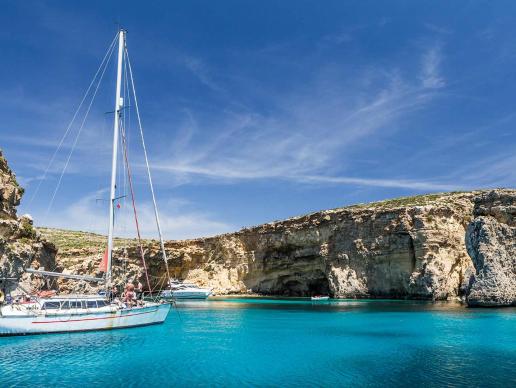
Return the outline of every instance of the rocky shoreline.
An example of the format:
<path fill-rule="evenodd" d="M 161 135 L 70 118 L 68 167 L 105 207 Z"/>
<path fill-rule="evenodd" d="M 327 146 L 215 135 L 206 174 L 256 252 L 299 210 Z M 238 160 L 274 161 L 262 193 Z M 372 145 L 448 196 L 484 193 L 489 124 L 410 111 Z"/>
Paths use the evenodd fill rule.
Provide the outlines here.
<path fill-rule="evenodd" d="M 315 294 L 328 294 L 336 298 L 389 298 L 434 300 L 463 299 L 471 306 L 516 306 L 516 190 L 498 189 L 467 192 L 435 194 L 404 198 L 323 211 L 241 230 L 237 232 L 212 237 L 181 241 L 166 241 L 166 248 L 173 276 L 214 289 L 217 294 L 250 294 L 288 296 L 309 296 Z M 56 288 L 62 291 L 94 291 L 96 285 L 62 279 L 50 284 L 22 271 L 30 266 L 98 276 L 97 267 L 105 245 L 105 237 L 90 233 L 41 228 L 34 231 L 30 217 L 16 217 L 16 208 L 23 192 L 0 153 L 0 191 L 2 202 L 0 225 L 0 268 L 2 277 L 20 277 L 24 287 Z M 131 279 L 143 279 L 136 240 L 117 239 L 114 255 L 114 276 L 121 283 L 124 273 Z M 144 240 L 144 249 L 154 287 L 162 280 L 165 271 L 157 241 Z"/>
<path fill-rule="evenodd" d="M 438 194 L 387 201 L 324 211 L 242 230 L 238 232 L 208 238 L 165 242 L 173 275 L 215 290 L 216 294 L 250 294 L 288 296 L 307 296 L 318 293 L 327 293 L 337 298 L 381 298 L 439 300 L 466 300 L 470 306 L 491 306 L 514 305 L 516 300 L 514 282 L 516 278 L 514 258 L 515 240 L 511 237 L 515 230 L 514 222 L 516 190 L 487 190 L 474 192 Z M 59 248 L 57 263 L 67 270 L 82 273 L 94 273 L 102 251 L 105 236 L 41 228 L 41 234 Z M 124 262 L 131 278 L 141 277 L 138 253 L 134 240 L 118 240 L 114 269 L 120 274 Z M 157 241 L 145 240 L 144 246 L 152 277 L 157 280 L 164 272 Z M 70 283 L 63 281 L 60 286 L 67 290 Z"/>
<path fill-rule="evenodd" d="M 16 208 L 19 204 L 24 191 L 17 182 L 15 175 L 10 169 L 0 149 L 0 287 L 6 291 L 13 290 L 19 285 L 25 289 L 45 287 L 44 280 L 35 278 L 23 271 L 28 265 L 42 266 L 49 268 L 54 264 L 57 251 L 54 245 L 41 237 L 40 233 L 35 230 L 31 216 L 17 216 Z M 16 283 L 10 279 L 19 279 Z"/>

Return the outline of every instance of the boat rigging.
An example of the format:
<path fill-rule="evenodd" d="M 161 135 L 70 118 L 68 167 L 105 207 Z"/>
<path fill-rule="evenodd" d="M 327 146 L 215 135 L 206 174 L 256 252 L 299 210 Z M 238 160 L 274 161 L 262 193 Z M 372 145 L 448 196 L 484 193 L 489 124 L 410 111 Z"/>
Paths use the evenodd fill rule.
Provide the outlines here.
<path fill-rule="evenodd" d="M 47 293 L 36 295 L 26 295 L 7 304 L 0 304 L 0 335 L 21 335 L 42 333 L 69 332 L 132 327 L 165 322 L 171 305 L 162 301 L 144 300 L 143 291 L 139 285 L 140 298 L 136 298 L 136 291 L 133 283 L 126 286 L 124 299 L 117 298 L 116 291 L 113 287 L 113 259 L 115 216 L 115 210 L 120 206 L 116 202 L 125 195 L 117 195 L 117 172 L 119 151 L 117 147 L 122 146 L 123 165 L 128 177 L 135 224 L 145 278 L 149 292 L 152 291 L 141 239 L 131 172 L 127 152 L 127 138 L 125 118 L 130 106 L 127 102 L 132 99 L 135 107 L 141 143 L 143 148 L 147 173 L 153 204 L 155 219 L 160 241 L 161 252 L 166 268 L 167 278 L 170 282 L 170 276 L 149 163 L 144 137 L 133 74 L 126 41 L 126 30 L 120 29 L 108 49 L 98 69 L 55 152 L 44 174 L 46 176 L 56 156 L 86 100 L 87 95 L 92 91 L 92 97 L 87 106 L 85 115 L 81 123 L 47 209 L 50 210 L 73 152 L 115 48 L 118 41 L 116 70 L 117 68 L 112 151 L 107 246 L 101 266 L 104 273 L 103 277 L 98 277 L 75 274 L 65 274 L 41 269 L 27 268 L 26 272 L 42 276 L 59 277 L 90 282 L 104 283 L 105 297 L 98 295 L 54 295 Z"/>

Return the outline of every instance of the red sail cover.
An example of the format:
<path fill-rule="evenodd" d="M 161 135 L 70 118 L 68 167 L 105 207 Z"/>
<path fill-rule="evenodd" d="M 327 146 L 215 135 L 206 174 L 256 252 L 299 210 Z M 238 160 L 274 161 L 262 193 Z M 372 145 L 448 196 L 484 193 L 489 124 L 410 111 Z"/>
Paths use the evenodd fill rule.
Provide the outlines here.
<path fill-rule="evenodd" d="M 103 256 L 102 260 L 99 264 L 99 271 L 103 272 L 107 272 L 108 251 L 108 250 L 106 247 L 106 249 Z"/>

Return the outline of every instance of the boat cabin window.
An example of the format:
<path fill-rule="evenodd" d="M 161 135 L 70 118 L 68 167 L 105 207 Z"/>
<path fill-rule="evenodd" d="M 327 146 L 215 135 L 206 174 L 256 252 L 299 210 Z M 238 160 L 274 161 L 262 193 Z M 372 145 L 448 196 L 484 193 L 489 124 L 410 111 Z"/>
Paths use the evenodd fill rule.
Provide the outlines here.
<path fill-rule="evenodd" d="M 96 308 L 97 306 L 97 302 L 94 300 L 89 300 L 87 301 L 86 302 L 86 308 Z"/>
<path fill-rule="evenodd" d="M 108 305 L 108 303 L 106 301 L 102 300 L 98 300 L 97 303 L 99 308 L 102 307 L 104 307 Z"/>
<path fill-rule="evenodd" d="M 64 301 L 62 302 L 61 303 L 61 309 L 68 309 L 70 308 L 69 303 L 69 301 Z"/>
<path fill-rule="evenodd" d="M 58 301 L 53 301 L 49 302 L 45 302 L 43 305 L 42 309 L 46 310 L 49 309 L 59 309 L 60 307 L 60 302 Z"/>
<path fill-rule="evenodd" d="M 81 301 L 70 301 L 70 308 L 73 308 L 78 309 L 82 308 L 81 303 Z"/>

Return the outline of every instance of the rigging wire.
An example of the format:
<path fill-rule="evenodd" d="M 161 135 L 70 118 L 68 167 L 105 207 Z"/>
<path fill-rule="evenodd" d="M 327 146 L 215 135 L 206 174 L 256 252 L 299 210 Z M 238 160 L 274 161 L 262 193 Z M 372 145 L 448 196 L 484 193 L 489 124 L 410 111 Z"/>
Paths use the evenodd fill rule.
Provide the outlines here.
<path fill-rule="evenodd" d="M 125 185 L 125 168 L 124 157 L 122 153 L 117 156 L 117 162 L 118 166 L 117 168 L 117 172 L 122 171 L 122 173 L 118 173 L 117 177 L 118 181 L 116 188 L 119 194 L 117 201 L 116 209 L 112 210 L 118 212 L 117 216 L 119 221 L 118 220 L 119 231 L 124 232 L 126 231 L 126 219 L 124 210 L 118 207 L 123 203 L 125 192 L 125 187 L 122 187 L 122 179 L 123 179 Z M 119 145 L 120 149 L 123 149 L 123 140 L 119 135 Z M 120 125 L 122 125 L 122 120 L 120 117 Z M 119 190 L 121 186 L 123 190 Z M 117 226 L 117 224 L 114 225 Z"/>
<path fill-rule="evenodd" d="M 114 51 L 112 50 L 106 62 L 99 79 L 90 101 L 85 113 L 84 117 L 78 130 L 78 132 L 75 138 L 65 164 L 62 170 L 55 189 L 51 198 L 49 205 L 47 209 L 46 213 L 47 217 L 51 209 L 57 193 L 60 187 L 61 182 L 65 172 L 69 164 L 72 155 L 74 151 L 79 138 L 92 106 L 95 98 L 98 91 L 109 62 Z"/>
<path fill-rule="evenodd" d="M 38 191 L 42 182 L 48 173 L 59 151 L 70 133 L 72 127 L 87 98 L 92 95 L 88 104 L 62 171 L 47 209 L 47 215 L 51 210 L 65 173 L 85 124 L 100 86 L 113 54 L 116 40 L 119 36 L 120 31 L 112 41 L 104 57 L 69 124 L 43 175 L 31 199 L 31 204 Z M 164 244 L 151 174 L 136 94 L 133 75 L 127 48 L 123 48 L 126 60 L 124 64 L 124 72 L 123 99 L 129 102 L 132 94 L 135 103 L 137 119 L 141 139 L 152 197 L 157 228 L 159 233 L 161 249 L 166 269 L 167 278 L 161 281 L 169 283 L 170 279 L 170 272 Z M 139 246 L 148 287 L 151 297 L 154 290 L 151 286 L 139 227 L 131 172 L 128 155 L 128 132 L 131 122 L 130 110 L 127 109 L 120 126 L 121 137 L 120 141 L 123 151 L 119 160 L 123 174 L 118 176 L 119 187 L 123 178 L 123 196 L 119 197 L 119 201 L 125 201 L 125 194 L 127 189 L 126 178 L 129 185 Z M 127 263 L 124 258 L 123 263 L 123 270 L 126 275 Z M 93 93 L 89 93 L 94 88 Z"/>
<path fill-rule="evenodd" d="M 123 87 L 123 93 L 124 105 L 127 103 L 126 109 L 124 109 L 123 116 L 124 133 L 125 139 L 122 140 L 125 141 L 125 147 L 129 150 L 129 144 L 130 122 L 126 120 L 126 116 L 130 116 L 130 102 L 128 96 L 129 86 L 128 88 L 127 68 L 127 64 L 124 60 L 123 76 L 124 80 Z M 123 223 L 122 223 L 124 231 L 126 231 L 127 222 L 130 216 L 129 211 L 125 211 L 125 207 L 127 194 L 127 176 L 126 167 L 122 157 L 123 178 L 122 195 L 121 202 L 125 205 L 122 212 L 123 216 Z M 124 146 L 123 143 L 121 143 L 122 150 Z"/>
<path fill-rule="evenodd" d="M 150 283 L 146 262 L 142 243 L 139 226 L 135 201 L 134 191 L 132 181 L 132 177 L 128 157 L 127 145 L 125 139 L 125 130 L 123 121 L 122 120 L 121 131 L 121 135 L 123 146 L 123 152 L 126 166 L 129 185 L 131 196 L 132 204 L 134 215 L 135 225 L 137 233 L 138 243 L 139 247 L 146 278 L 148 288 L 152 298 L 152 289 Z"/>
<path fill-rule="evenodd" d="M 163 258 L 165 263 L 168 280 L 170 282 L 170 273 L 168 263 L 168 259 L 166 255 L 165 249 L 159 218 L 157 205 L 155 197 L 150 169 L 148 159 L 147 152 L 144 139 L 143 131 L 137 98 L 136 95 L 135 87 L 132 69 L 127 48 L 125 48 L 125 54 L 127 61 L 129 72 L 133 96 L 135 104 L 135 107 L 138 125 L 139 127 L 141 140 L 144 153 L 145 160 L 150 187 L 154 208 L 156 224 L 158 231 Z"/>
<path fill-rule="evenodd" d="M 46 178 L 49 171 L 57 155 L 70 131 L 75 120 L 98 75 L 105 62 L 108 55 L 111 56 L 112 51 L 119 33 L 118 32 L 109 46 L 98 68 L 80 102 L 77 108 L 74 113 L 72 118 L 66 129 L 66 130 L 52 156 L 46 168 L 42 177 L 39 181 L 37 186 L 29 201 L 28 206 L 30 206 L 38 193 L 42 183 Z"/>

